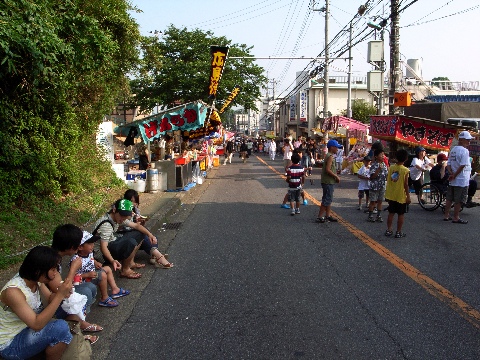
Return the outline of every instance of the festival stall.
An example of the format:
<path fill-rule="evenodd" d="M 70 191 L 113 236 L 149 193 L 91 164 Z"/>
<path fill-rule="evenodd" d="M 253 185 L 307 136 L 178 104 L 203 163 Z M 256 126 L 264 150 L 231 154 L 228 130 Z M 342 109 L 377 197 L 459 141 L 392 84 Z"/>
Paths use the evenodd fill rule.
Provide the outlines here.
<path fill-rule="evenodd" d="M 322 127 L 322 132 L 328 135 L 324 137 L 325 142 L 330 138 L 337 138 L 344 144 L 345 152 L 344 151 L 345 157 L 342 163 L 342 171 L 357 173 L 359 167 L 357 159 L 363 158 L 368 152 L 367 141 L 368 129 L 368 125 L 356 120 L 342 116 L 334 116 L 324 120 Z"/>
<path fill-rule="evenodd" d="M 371 116 L 370 129 L 370 135 L 377 139 L 395 142 L 411 146 L 421 146 L 427 149 L 437 151 L 449 151 L 458 130 L 463 128 L 453 125 L 437 121 L 426 119 L 400 115 L 386 115 L 384 116 Z"/>
<path fill-rule="evenodd" d="M 211 68 L 209 80 L 208 97 L 212 104 L 207 104 L 199 100 L 173 108 L 140 120 L 118 127 L 115 132 L 135 137 L 137 133 L 146 145 L 150 154 L 150 143 L 164 135 L 175 133 L 182 139 L 178 152 L 174 153 L 173 161 L 163 160 L 156 161 L 154 166 L 161 169 L 167 175 L 167 190 L 183 188 L 192 181 L 198 183 L 202 182 L 200 171 L 205 175 L 208 168 L 219 165 L 219 156 L 223 151 L 222 145 L 225 140 L 225 136 L 220 116 L 235 98 L 241 90 L 239 86 L 235 86 L 228 98 L 224 101 L 221 109 L 217 111 L 214 106 L 214 102 L 227 57 L 229 47 L 211 46 Z"/>

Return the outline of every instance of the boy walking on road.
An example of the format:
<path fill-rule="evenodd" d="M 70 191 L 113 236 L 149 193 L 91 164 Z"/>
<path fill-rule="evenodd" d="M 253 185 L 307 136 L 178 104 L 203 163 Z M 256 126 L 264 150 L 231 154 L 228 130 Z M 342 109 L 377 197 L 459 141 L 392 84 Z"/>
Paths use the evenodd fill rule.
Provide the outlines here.
<path fill-rule="evenodd" d="M 361 210 L 362 200 L 365 195 L 366 201 L 366 208 L 369 204 L 369 186 L 368 184 L 371 159 L 368 155 L 363 158 L 363 165 L 358 171 L 357 175 L 359 179 L 358 188 L 358 200 L 359 198 L 358 206 L 358 210 Z"/>
<path fill-rule="evenodd" d="M 374 151 L 374 156 L 375 160 L 371 166 L 370 170 L 369 189 L 370 202 L 369 207 L 369 215 L 367 221 L 372 222 L 384 222 L 381 216 L 382 204 L 385 194 L 385 186 L 387 174 L 387 168 L 384 162 L 384 150 L 379 148 Z M 377 215 L 376 219 L 373 218 L 373 212 L 376 203 Z"/>
<path fill-rule="evenodd" d="M 299 210 L 301 193 L 305 178 L 304 171 L 304 167 L 299 164 L 300 160 L 300 156 L 297 152 L 293 153 L 291 158 L 292 164 L 287 169 L 287 176 L 286 181 L 288 182 L 289 186 L 288 194 L 290 203 L 291 211 L 291 215 L 300 214 L 300 208 Z"/>
<path fill-rule="evenodd" d="M 330 222 L 337 222 L 338 220 L 330 215 L 331 209 L 331 203 L 333 202 L 334 184 L 340 182 L 337 172 L 335 159 L 335 155 L 342 146 L 335 140 L 328 140 L 327 147 L 328 151 L 325 157 L 323 166 L 322 168 L 321 183 L 323 194 L 318 216 L 317 221 L 321 223 Z"/>
<path fill-rule="evenodd" d="M 395 214 L 398 214 L 397 225 L 395 236 L 395 238 L 402 238 L 407 235 L 401 231 L 404 221 L 404 215 L 407 209 L 407 205 L 411 202 L 408 182 L 409 172 L 410 170 L 403 165 L 408 158 L 408 152 L 403 149 L 397 151 L 396 155 L 397 163 L 391 166 L 388 172 L 385 198 L 388 199 L 388 208 L 387 229 L 384 236 L 389 236 L 393 235 L 392 225 Z"/>

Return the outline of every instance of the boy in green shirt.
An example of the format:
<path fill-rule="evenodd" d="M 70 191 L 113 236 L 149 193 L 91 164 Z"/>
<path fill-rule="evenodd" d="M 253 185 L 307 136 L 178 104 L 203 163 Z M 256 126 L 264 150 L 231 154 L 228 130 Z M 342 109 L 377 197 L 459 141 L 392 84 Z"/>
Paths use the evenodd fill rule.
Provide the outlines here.
<path fill-rule="evenodd" d="M 341 182 L 337 174 L 335 156 L 334 156 L 342 146 L 335 140 L 330 140 L 327 144 L 328 151 L 325 157 L 323 166 L 322 168 L 321 183 L 323 194 L 318 216 L 317 221 L 321 223 L 330 222 L 337 222 L 338 220 L 330 215 L 331 209 L 331 204 L 333 200 L 334 184 Z"/>

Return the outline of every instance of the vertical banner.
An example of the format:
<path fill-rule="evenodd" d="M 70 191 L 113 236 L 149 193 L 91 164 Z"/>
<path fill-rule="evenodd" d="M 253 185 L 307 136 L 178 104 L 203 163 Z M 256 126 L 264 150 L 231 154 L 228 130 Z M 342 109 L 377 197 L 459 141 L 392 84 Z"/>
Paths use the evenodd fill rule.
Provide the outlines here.
<path fill-rule="evenodd" d="M 301 91 L 300 92 L 300 96 L 299 111 L 300 115 L 299 116 L 299 120 L 302 122 L 306 122 L 307 120 L 307 91 L 303 90 Z"/>
<path fill-rule="evenodd" d="M 103 121 L 99 126 L 96 138 L 97 146 L 103 150 L 105 154 L 106 159 L 112 163 L 114 162 L 114 154 L 113 131 L 113 121 Z"/>
<path fill-rule="evenodd" d="M 222 114 L 230 104 L 236 97 L 241 90 L 241 87 L 237 85 L 235 85 L 235 86 L 231 93 L 226 100 L 223 105 L 219 112 L 219 114 Z"/>
<path fill-rule="evenodd" d="M 290 95 L 290 121 L 295 121 L 296 119 L 296 95 L 292 95 L 291 97 Z"/>
<path fill-rule="evenodd" d="M 223 71 L 229 48 L 227 47 L 211 46 L 211 68 L 209 90 L 209 99 L 215 99 L 218 87 Z"/>

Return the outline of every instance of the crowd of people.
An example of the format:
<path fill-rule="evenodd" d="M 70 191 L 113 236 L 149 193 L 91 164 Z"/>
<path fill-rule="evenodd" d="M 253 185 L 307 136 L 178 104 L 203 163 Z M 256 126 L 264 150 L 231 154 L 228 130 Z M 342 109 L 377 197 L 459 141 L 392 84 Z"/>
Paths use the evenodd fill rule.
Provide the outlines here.
<path fill-rule="evenodd" d="M 163 269 L 170 269 L 174 265 L 167 260 L 167 254 L 159 253 L 156 237 L 144 226 L 146 218 L 141 216 L 139 208 L 140 203 L 139 194 L 134 190 L 127 190 L 123 198 L 117 200 L 109 211 L 98 219 L 92 234 L 72 224 L 64 224 L 57 227 L 53 233 L 51 246 L 37 246 L 29 251 L 15 276 L 4 285 L 0 292 L 0 357 L 4 359 L 26 359 L 44 352 L 46 359 L 60 359 L 72 340 L 70 328 L 65 320 L 78 321 L 85 340 L 94 345 L 99 339 L 98 333 L 102 331 L 103 326 L 87 321 L 92 304 L 97 301 L 98 306 L 106 308 L 116 307 L 120 305 L 119 299 L 129 295 L 130 291 L 117 285 L 114 272 L 118 270 L 121 278 L 138 279 L 143 275 L 135 270 L 147 266 L 134 261 L 137 250 L 144 250 L 151 258 L 149 263 Z M 62 257 L 68 257 L 68 269 L 62 270 Z M 94 253 L 95 242 L 100 242 L 99 253 Z"/>

